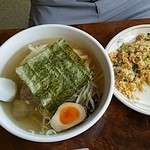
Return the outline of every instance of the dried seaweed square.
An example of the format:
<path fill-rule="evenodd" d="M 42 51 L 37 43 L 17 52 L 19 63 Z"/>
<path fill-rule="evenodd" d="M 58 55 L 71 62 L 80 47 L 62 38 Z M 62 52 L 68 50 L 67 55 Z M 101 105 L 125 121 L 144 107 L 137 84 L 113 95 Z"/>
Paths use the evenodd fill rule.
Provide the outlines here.
<path fill-rule="evenodd" d="M 49 109 L 50 110 L 54 110 L 60 105 L 82 88 L 83 86 L 87 84 L 89 80 L 92 80 L 93 76 L 93 74 L 91 70 L 86 66 L 82 60 L 66 42 L 64 39 L 60 39 L 52 45 L 48 47 L 43 51 L 39 53 L 35 56 L 34 57 L 29 59 L 23 64 L 16 68 L 16 71 L 19 76 L 27 85 L 33 94 L 42 102 L 43 106 Z"/>

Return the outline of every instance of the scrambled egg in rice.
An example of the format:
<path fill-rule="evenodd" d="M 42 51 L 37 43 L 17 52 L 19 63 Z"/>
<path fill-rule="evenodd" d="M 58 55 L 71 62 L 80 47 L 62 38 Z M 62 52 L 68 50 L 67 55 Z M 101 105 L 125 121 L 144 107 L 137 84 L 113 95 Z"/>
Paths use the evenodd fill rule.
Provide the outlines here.
<path fill-rule="evenodd" d="M 139 91 L 144 92 L 144 85 L 146 84 L 150 85 L 150 34 L 139 34 L 141 35 L 137 36 L 135 41 L 133 42 L 125 43 L 119 48 L 116 51 L 112 52 L 109 53 L 109 56 L 112 62 L 114 70 L 115 76 L 115 85 L 118 90 L 123 94 L 129 98 L 137 99 L 139 98 L 135 95 L 135 91 L 137 90 L 141 90 Z"/>

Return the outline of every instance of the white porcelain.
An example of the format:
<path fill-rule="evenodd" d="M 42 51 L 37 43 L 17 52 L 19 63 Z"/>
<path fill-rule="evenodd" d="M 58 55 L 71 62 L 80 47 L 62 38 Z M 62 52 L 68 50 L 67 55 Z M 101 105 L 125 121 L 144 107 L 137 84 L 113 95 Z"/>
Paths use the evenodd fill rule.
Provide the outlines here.
<path fill-rule="evenodd" d="M 13 100 L 16 94 L 17 90 L 16 84 L 11 80 L 6 78 L 0 77 L 0 101 L 9 102 Z"/>
<path fill-rule="evenodd" d="M 112 38 L 106 47 L 106 50 L 109 54 L 109 52 L 114 51 L 118 48 L 124 43 L 133 41 L 139 34 L 144 33 L 150 33 L 150 24 L 145 24 L 143 25 L 137 25 L 126 29 L 122 31 Z M 138 112 L 148 115 L 150 115 L 150 99 L 149 101 L 150 95 L 150 86 L 146 85 L 145 88 L 146 92 L 143 92 L 137 91 L 136 94 L 139 98 L 139 101 L 131 99 L 129 99 L 122 94 L 115 88 L 114 89 L 114 95 L 124 104 L 130 108 Z"/>
<path fill-rule="evenodd" d="M 3 108 L 2 101 L 0 104 L 0 122 L 1 126 L 11 133 L 21 138 L 32 141 L 41 142 L 52 142 L 65 140 L 71 138 L 80 134 L 87 130 L 91 127 L 100 119 L 107 109 L 110 103 L 113 94 L 114 80 L 112 65 L 108 56 L 107 53 L 102 46 L 97 40 L 87 33 L 83 31 L 73 27 L 64 25 L 50 24 L 52 25 L 43 25 L 30 28 L 27 29 L 15 35 L 6 41 L 0 48 L 0 74 L 2 73 L 7 63 L 13 55 L 17 53 L 19 54 L 24 46 L 26 46 L 30 43 L 36 41 L 49 38 L 59 38 L 61 37 L 74 43 L 82 47 L 84 46 L 85 49 L 90 49 L 94 55 L 96 59 L 98 59 L 99 62 L 103 70 L 105 78 L 105 87 L 103 96 L 100 104 L 97 109 L 91 117 L 91 118 L 76 127 L 59 134 L 46 136 L 46 135 L 33 134 L 21 128 L 14 123 L 13 119 L 9 117 Z"/>

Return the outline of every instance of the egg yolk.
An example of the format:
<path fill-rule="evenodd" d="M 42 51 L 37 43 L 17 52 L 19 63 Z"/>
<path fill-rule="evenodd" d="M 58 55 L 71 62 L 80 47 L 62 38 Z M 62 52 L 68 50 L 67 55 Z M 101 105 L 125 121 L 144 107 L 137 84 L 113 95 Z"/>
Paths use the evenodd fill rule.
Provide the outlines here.
<path fill-rule="evenodd" d="M 77 120 L 79 118 L 80 114 L 79 110 L 76 108 L 72 106 L 66 106 L 68 107 L 64 107 L 60 112 L 60 119 L 61 123 L 66 124 L 70 124 Z"/>

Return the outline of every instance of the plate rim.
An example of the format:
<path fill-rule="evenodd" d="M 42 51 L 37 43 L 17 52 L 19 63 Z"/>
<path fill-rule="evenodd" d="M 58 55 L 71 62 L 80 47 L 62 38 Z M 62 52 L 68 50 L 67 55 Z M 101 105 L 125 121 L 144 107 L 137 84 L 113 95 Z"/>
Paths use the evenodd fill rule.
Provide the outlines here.
<path fill-rule="evenodd" d="M 126 100 L 124 95 L 121 93 L 114 87 L 114 94 L 117 99 L 125 105 L 131 109 L 135 111 L 146 115 L 150 115 L 150 110 L 143 109 L 136 106 L 131 103 L 129 97 L 128 99 L 127 97 L 128 101 Z M 134 31 L 140 28 L 149 28 L 150 30 L 150 24 L 139 24 L 141 25 L 137 25 L 126 28 L 123 30 L 119 32 L 112 38 L 111 39 L 106 46 L 105 49 L 108 54 L 109 50 L 109 49 L 116 39 L 121 36 L 129 32 L 134 30 Z M 123 96 L 123 98 L 120 97 Z"/>

